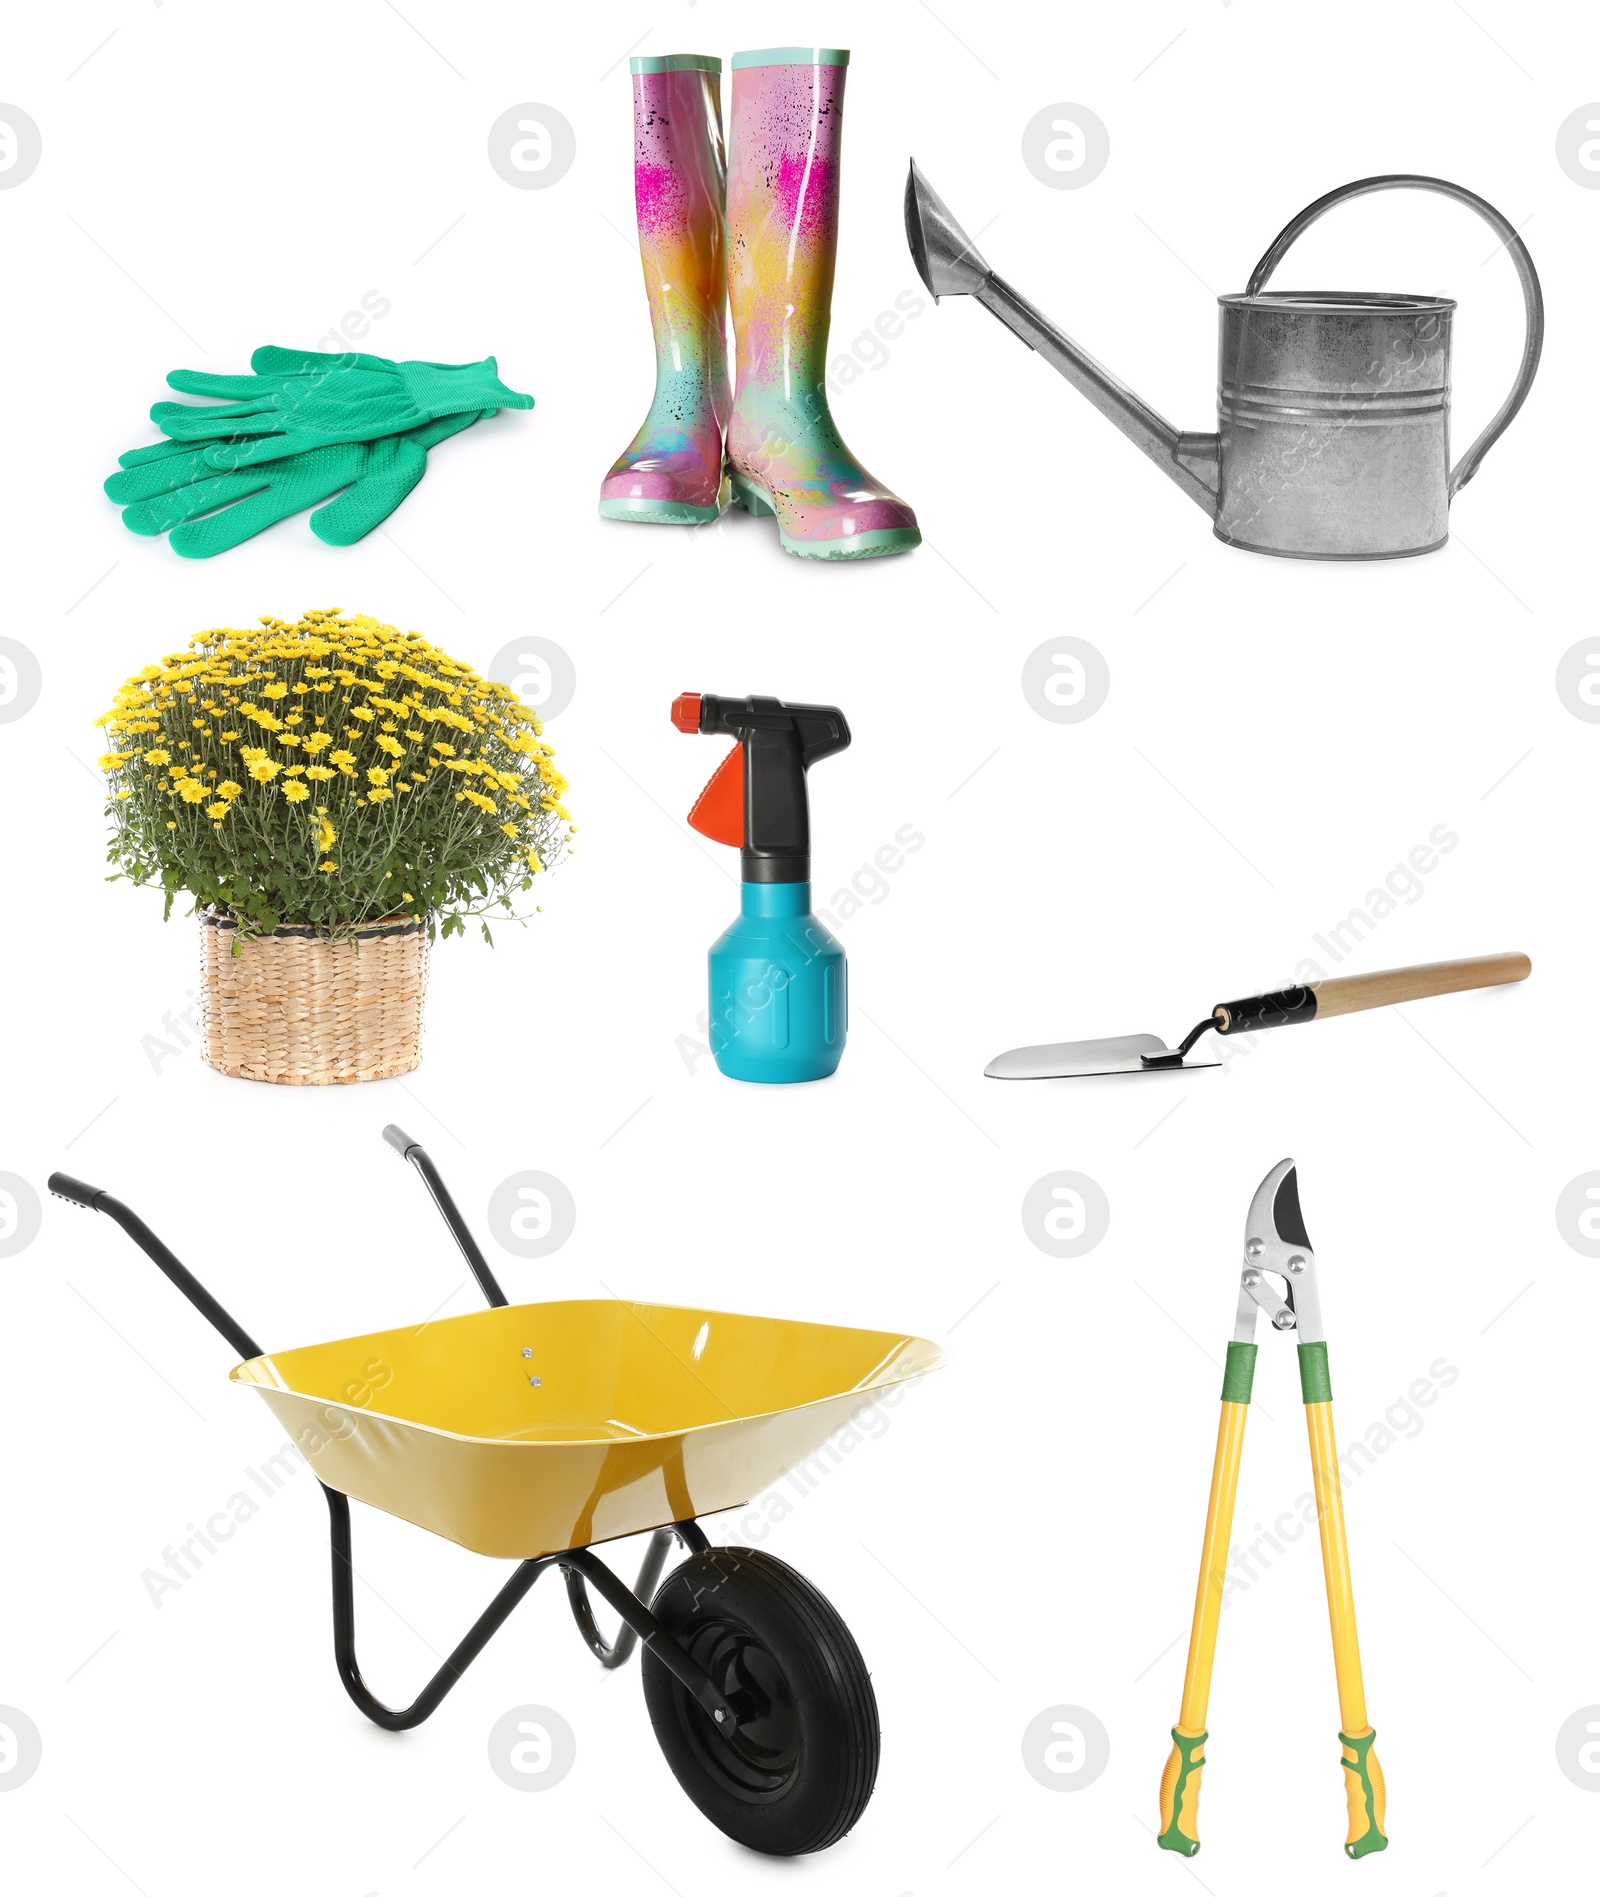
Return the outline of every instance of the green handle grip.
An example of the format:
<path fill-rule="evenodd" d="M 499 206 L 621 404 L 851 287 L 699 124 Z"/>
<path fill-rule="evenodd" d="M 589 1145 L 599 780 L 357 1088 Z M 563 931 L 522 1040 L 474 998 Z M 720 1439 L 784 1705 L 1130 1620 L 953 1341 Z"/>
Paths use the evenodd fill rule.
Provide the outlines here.
<path fill-rule="evenodd" d="M 1307 1404 L 1332 1402 L 1327 1343 L 1320 1342 L 1299 1343 L 1298 1353 L 1303 1402 Z"/>
<path fill-rule="evenodd" d="M 1197 1833 L 1197 1810 L 1207 1733 L 1188 1734 L 1175 1727 L 1171 1732 L 1174 1744 L 1162 1777 L 1160 1813 L 1162 1828 L 1157 1841 L 1160 1848 L 1192 1857 L 1201 1849 Z"/>
<path fill-rule="evenodd" d="M 1249 1404 L 1251 1398 L 1254 1371 L 1258 1347 L 1253 1343 L 1230 1342 L 1227 1347 L 1224 1382 L 1221 1401 Z"/>
<path fill-rule="evenodd" d="M 1386 1849 L 1389 1841 L 1383 1829 L 1385 1817 L 1385 1785 L 1381 1766 L 1372 1749 L 1376 1733 L 1370 1727 L 1363 1733 L 1353 1737 L 1340 1731 L 1341 1761 L 1345 1775 L 1349 1828 L 1345 1849 L 1347 1856 L 1354 1860 Z"/>

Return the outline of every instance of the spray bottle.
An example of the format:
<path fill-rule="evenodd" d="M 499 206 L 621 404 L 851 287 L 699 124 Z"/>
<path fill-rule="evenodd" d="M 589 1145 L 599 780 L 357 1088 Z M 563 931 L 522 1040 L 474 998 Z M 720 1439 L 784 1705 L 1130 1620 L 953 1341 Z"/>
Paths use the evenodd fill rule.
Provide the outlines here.
<path fill-rule="evenodd" d="M 782 1083 L 826 1078 L 836 1070 L 843 1052 L 847 1025 L 846 960 L 843 948 L 811 911 L 807 769 L 850 745 L 850 731 L 839 709 L 754 697 L 739 699 L 684 693 L 673 702 L 672 718 L 679 731 L 738 739 L 689 813 L 688 822 L 705 836 L 741 850 L 741 914 L 709 950 L 709 1041 L 719 1069 L 726 1076 L 753 1082 Z"/>

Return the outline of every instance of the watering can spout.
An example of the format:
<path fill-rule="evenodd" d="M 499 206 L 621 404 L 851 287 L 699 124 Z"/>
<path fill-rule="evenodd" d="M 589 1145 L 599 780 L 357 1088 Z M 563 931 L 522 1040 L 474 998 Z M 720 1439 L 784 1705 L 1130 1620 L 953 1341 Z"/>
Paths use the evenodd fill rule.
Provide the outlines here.
<path fill-rule="evenodd" d="M 1048 320 L 1044 314 L 992 270 L 913 160 L 906 185 L 905 216 L 908 243 L 919 274 L 936 302 L 945 295 L 972 295 L 1012 332 L 1041 355 L 1210 516 L 1216 511 L 1220 436 L 1179 431 Z"/>

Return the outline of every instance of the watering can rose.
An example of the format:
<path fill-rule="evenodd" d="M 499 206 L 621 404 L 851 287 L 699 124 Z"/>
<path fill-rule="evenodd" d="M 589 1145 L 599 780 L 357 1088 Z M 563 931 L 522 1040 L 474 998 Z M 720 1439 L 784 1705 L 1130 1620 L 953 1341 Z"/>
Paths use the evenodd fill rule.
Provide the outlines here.
<path fill-rule="evenodd" d="M 211 630 L 126 681 L 101 719 L 113 747 L 100 760 L 108 775 L 114 832 L 109 855 L 122 877 L 164 888 L 167 914 L 180 889 L 247 938 L 290 927 L 341 937 L 377 920 L 406 916 L 447 937 L 495 907 L 514 914 L 516 894 L 562 858 L 575 831 L 562 799 L 567 787 L 535 714 L 508 686 L 484 679 L 419 635 L 336 610 L 306 613 L 296 624 L 264 617 L 258 630 Z"/>

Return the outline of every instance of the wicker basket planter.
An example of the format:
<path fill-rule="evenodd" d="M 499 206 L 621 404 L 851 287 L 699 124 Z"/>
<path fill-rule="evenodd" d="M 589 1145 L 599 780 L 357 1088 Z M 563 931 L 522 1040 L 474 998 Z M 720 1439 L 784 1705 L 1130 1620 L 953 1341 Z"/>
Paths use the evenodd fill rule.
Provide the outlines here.
<path fill-rule="evenodd" d="M 306 928 L 286 928 L 236 943 L 235 925 L 225 917 L 201 911 L 201 1015 L 205 1060 L 218 1071 L 233 1076 L 286 1085 L 346 1084 L 401 1075 L 419 1066 L 429 944 L 425 924 L 407 919 L 383 920 L 345 940 L 331 941 Z"/>

